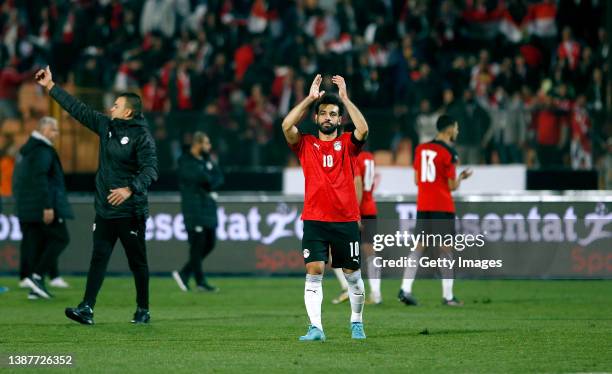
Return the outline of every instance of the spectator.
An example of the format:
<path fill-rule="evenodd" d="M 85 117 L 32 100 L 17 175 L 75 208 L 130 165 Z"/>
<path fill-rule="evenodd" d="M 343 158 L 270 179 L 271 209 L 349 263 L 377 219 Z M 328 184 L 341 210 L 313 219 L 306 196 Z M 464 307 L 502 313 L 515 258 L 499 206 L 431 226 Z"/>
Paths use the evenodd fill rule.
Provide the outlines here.
<path fill-rule="evenodd" d="M 420 66 L 418 78 L 415 83 L 415 90 L 417 93 L 417 100 L 422 103 L 422 100 L 427 100 L 431 105 L 435 106 L 439 105 L 440 88 L 438 79 L 433 74 L 429 65 L 424 63 Z"/>
<path fill-rule="evenodd" d="M 368 63 L 367 53 L 363 53 L 359 55 L 356 71 L 353 77 L 352 94 L 356 103 L 361 106 L 368 107 L 379 105 L 381 102 L 379 99 L 382 94 L 381 89 L 381 83 L 379 79 L 378 69 L 371 67 Z"/>
<path fill-rule="evenodd" d="M 482 146 L 482 140 L 490 125 L 490 118 L 488 114 L 475 99 L 474 92 L 470 89 L 466 89 L 463 93 L 463 99 L 459 104 L 457 120 L 461 127 L 457 141 L 457 150 L 462 164 L 478 164 L 481 162 Z"/>
<path fill-rule="evenodd" d="M 596 56 L 595 57 L 596 63 L 601 66 L 607 62 L 610 51 L 610 47 L 606 30 L 602 26 L 598 30 L 598 40 L 597 45 L 596 43 L 597 48 L 595 52 Z"/>
<path fill-rule="evenodd" d="M 581 50 L 580 44 L 573 39 L 571 30 L 569 27 L 565 27 L 562 32 L 562 40 L 557 49 L 557 57 L 559 61 L 565 63 L 568 68 L 572 71 L 576 70 L 579 62 Z"/>
<path fill-rule="evenodd" d="M 263 142 L 267 142 L 271 134 L 274 123 L 275 116 L 274 118 L 275 109 L 268 99 L 263 93 L 262 88 L 258 83 L 252 87 L 250 97 L 246 100 L 245 109 L 249 118 L 249 124 L 252 125 L 253 129 L 257 134 L 258 141 Z"/>
<path fill-rule="evenodd" d="M 522 162 L 522 158 L 520 150 L 520 146 L 524 143 L 526 135 L 526 122 L 522 105 L 518 92 L 510 98 L 505 90 L 501 85 L 496 88 L 493 103 L 485 102 L 485 107 L 489 113 L 491 120 L 491 125 L 485 135 L 483 141 L 485 148 L 488 146 L 492 152 L 491 155 L 492 163 L 498 163 L 505 164 Z"/>
<path fill-rule="evenodd" d="M 559 116 L 559 119 L 564 126 L 569 126 L 570 119 L 570 115 L 572 110 L 573 104 L 572 95 L 569 91 L 568 85 L 565 83 L 560 83 L 555 89 L 553 99 L 553 103 L 557 111 L 557 115 Z"/>
<path fill-rule="evenodd" d="M 271 96 L 277 108 L 271 115 L 276 118 L 302 89 L 296 86 L 305 78 L 309 81 L 322 65 L 351 79 L 354 101 L 372 109 L 392 109 L 386 122 L 407 125 L 396 127 L 398 134 L 413 135 L 413 119 L 422 99 L 427 99 L 433 109 L 439 107 L 442 90 L 448 86 L 459 96 L 470 86 L 479 99 L 489 98 L 493 87 L 503 86 L 508 96 L 525 86 L 536 92 L 542 84 L 542 74 L 553 73 L 555 105 L 567 108 L 574 96 L 585 93 L 593 128 L 591 136 L 594 158 L 604 152 L 606 135 L 604 129 L 606 91 L 604 74 L 609 53 L 608 37 L 602 23 L 602 4 L 543 1 L 434 1 L 361 1 L 339 0 L 306 1 L 214 0 L 153 0 L 139 1 L 106 0 L 102 1 L 53 2 L 49 7 L 11 1 L 3 4 L 0 66 L 7 66 L 11 57 L 20 59 L 15 71 L 26 71 L 32 64 L 53 62 L 62 81 L 74 76 L 79 87 L 99 82 L 104 88 L 112 84 L 119 91 L 132 90 L 153 95 L 150 108 L 163 109 L 161 91 L 169 89 L 177 58 L 191 60 L 191 110 L 205 108 L 206 113 L 220 116 L 219 152 L 228 152 L 223 139 L 235 133 L 229 129 L 235 122 L 242 137 L 247 126 L 242 99 L 258 83 Z M 276 71 L 286 67 L 294 68 L 296 76 L 270 87 Z M 445 101 L 441 104 L 448 110 L 465 109 L 463 99 L 453 104 Z M 465 140 L 467 122 L 461 122 L 460 144 Z M 499 20 L 502 14 L 504 22 L 485 22 L 488 29 L 484 33 L 481 20 Z M 170 118 L 166 132 L 172 140 L 173 123 Z M 570 163 L 568 142 L 562 152 Z M 566 98 L 556 94 L 566 84 Z M 4 101 L 0 106 L 0 117 L 6 117 Z M 159 76 L 159 84 L 151 82 L 151 76 Z M 221 154 L 229 162 L 237 160 L 226 154 Z M 92 58 L 91 47 L 96 47 L 95 63 Z M 563 30 L 558 41 L 556 29 Z M 171 44 L 178 34 L 180 42 Z M 472 157 L 463 154 L 463 162 Z M 476 133 L 482 137 L 486 129 Z"/>
<path fill-rule="evenodd" d="M 415 125 L 419 143 L 420 144 L 428 142 L 434 139 L 437 134 L 436 122 L 439 114 L 431 111 L 431 105 L 428 99 L 425 98 L 421 100 L 419 108 L 419 112 L 416 118 Z"/>
<path fill-rule="evenodd" d="M 193 87 L 197 84 L 191 61 L 186 59 L 178 59 L 176 69 L 172 71 L 169 78 L 168 91 L 172 111 L 182 111 L 191 110 L 195 108 Z"/>
<path fill-rule="evenodd" d="M 107 86 L 105 77 L 106 75 L 105 66 L 101 56 L 101 51 L 95 47 L 90 47 L 85 50 L 75 69 L 75 84 L 80 88 L 78 97 L 87 104 L 95 108 L 100 109 L 104 107 L 100 90 Z"/>
<path fill-rule="evenodd" d="M 456 119 L 461 116 L 460 111 L 460 105 L 455 98 L 454 92 L 451 88 L 447 88 L 443 90 L 442 99 L 442 105 L 438 112 L 442 113 L 447 114 Z"/>
<path fill-rule="evenodd" d="M 583 95 L 579 95 L 574 106 L 571 116 L 571 164 L 573 169 L 591 169 L 593 165 L 592 160 L 592 144 L 590 135 L 591 129 L 591 122 L 586 107 L 586 97 Z"/>
<path fill-rule="evenodd" d="M 139 73 L 143 66 L 142 61 L 136 58 L 131 58 L 120 65 L 116 74 L 113 86 L 114 90 L 118 92 L 125 92 L 139 88 Z"/>
<path fill-rule="evenodd" d="M 544 168 L 557 167 L 562 166 L 562 156 L 561 151 L 566 141 L 567 135 L 567 127 L 564 127 L 557 114 L 554 106 L 552 96 L 544 95 L 540 98 L 540 102 L 535 109 L 533 119 L 533 125 L 536 134 L 537 154 L 540 166 Z"/>
<path fill-rule="evenodd" d="M 578 93 L 585 93 L 588 87 L 591 76 L 595 67 L 595 62 L 593 56 L 592 49 L 589 47 L 585 47 L 583 51 L 579 65 L 574 74 L 573 83 L 575 88 Z"/>
<path fill-rule="evenodd" d="M 143 51 L 139 56 L 139 58 L 142 62 L 142 67 L 138 73 L 138 77 L 140 81 L 145 81 L 151 75 L 156 74 L 163 65 L 172 58 L 172 54 L 163 37 L 159 32 L 153 32 L 145 39 L 144 44 Z"/>
<path fill-rule="evenodd" d="M 470 84 L 470 71 L 467 65 L 466 59 L 462 56 L 458 56 L 452 61 L 452 66 L 446 76 L 446 82 L 450 83 L 454 93 L 462 94 L 464 90 L 468 88 Z"/>
<path fill-rule="evenodd" d="M 176 12 L 174 0 L 146 0 L 142 12 L 140 22 L 140 32 L 142 36 L 153 31 L 160 31 L 166 38 L 170 38 L 175 34 Z"/>
<path fill-rule="evenodd" d="M 476 97 L 482 97 L 487 95 L 489 90 L 489 86 L 492 84 L 495 77 L 494 68 L 489 62 L 489 53 L 485 50 L 481 50 L 479 55 L 479 59 L 478 64 L 473 67 L 471 72 L 471 76 L 470 87 L 474 90 Z"/>
<path fill-rule="evenodd" d="M 28 71 L 21 73 L 17 70 L 18 60 L 14 57 L 10 60 L 9 64 L 0 70 L 0 123 L 4 121 L 7 118 L 19 118 L 20 116 L 17 104 L 17 96 L 19 87 L 24 81 L 32 76 L 32 72 Z"/>
<path fill-rule="evenodd" d="M 151 112 L 156 113 L 164 111 L 166 109 L 167 93 L 166 89 L 162 86 L 159 77 L 153 74 L 149 80 L 143 87 L 142 91 L 142 95 L 143 107 L 146 112 Z"/>
<path fill-rule="evenodd" d="M 250 44 L 245 44 L 238 48 L 235 52 L 234 57 L 235 75 L 235 79 L 237 82 L 241 82 L 250 65 L 254 62 L 255 58 L 254 47 Z"/>
<path fill-rule="evenodd" d="M 518 90 L 520 86 L 520 82 L 516 79 L 513 73 L 512 67 L 512 60 L 506 56 L 503 60 L 500 66 L 499 71 L 494 81 L 493 86 L 498 87 L 502 87 L 506 93 L 511 94 Z"/>
<path fill-rule="evenodd" d="M 535 75 L 533 70 L 527 65 L 524 57 L 521 53 L 514 56 L 514 71 L 513 77 L 517 85 L 520 87 L 528 85 L 532 88 L 539 83 Z"/>
<path fill-rule="evenodd" d="M 587 102 L 587 107 L 591 113 L 596 130 L 600 130 L 603 126 L 605 118 L 605 104 L 607 100 L 606 90 L 604 86 L 602 69 L 596 68 L 593 71 L 591 82 L 586 92 Z"/>
<path fill-rule="evenodd" d="M 111 38 L 111 28 L 109 23 L 106 18 L 102 13 L 96 16 L 94 25 L 88 28 L 85 45 L 89 46 L 93 46 L 103 48 L 110 42 Z"/>

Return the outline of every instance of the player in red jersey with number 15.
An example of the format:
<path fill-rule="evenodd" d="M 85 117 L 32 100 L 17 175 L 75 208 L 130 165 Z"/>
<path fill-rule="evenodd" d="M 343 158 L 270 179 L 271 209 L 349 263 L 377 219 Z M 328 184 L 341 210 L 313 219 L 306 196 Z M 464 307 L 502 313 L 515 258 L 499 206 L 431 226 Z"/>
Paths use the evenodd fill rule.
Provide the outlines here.
<path fill-rule="evenodd" d="M 291 149 L 297 156 L 302 166 L 305 180 L 305 197 L 302 218 L 304 225 L 302 247 L 307 271 L 304 298 L 310 324 L 307 334 L 300 337 L 301 341 L 325 340 L 321 319 L 321 306 L 323 298 L 322 287 L 323 271 L 331 250 L 333 268 L 342 268 L 349 287 L 349 298 L 352 310 L 350 327 L 353 339 L 366 339 L 363 327 L 362 314 L 365 297 L 365 291 L 360 269 L 361 260 L 359 248 L 360 238 L 358 223 L 360 215 L 353 178 L 354 174 L 353 167 L 354 161 L 363 145 L 368 133 L 368 126 L 364 117 L 355 105 L 349 100 L 344 79 L 340 76 L 333 76 L 332 81 L 338 88 L 339 92 L 338 96 L 318 91 L 322 80 L 321 75 L 317 75 L 312 83 L 309 95 L 288 113 L 282 124 L 284 135 Z M 313 103 L 315 112 L 314 119 L 318 127 L 318 136 L 300 134 L 296 126 L 304 117 Z M 355 127 L 355 132 L 341 134 L 339 130 L 342 120 L 342 115 L 345 107 Z"/>

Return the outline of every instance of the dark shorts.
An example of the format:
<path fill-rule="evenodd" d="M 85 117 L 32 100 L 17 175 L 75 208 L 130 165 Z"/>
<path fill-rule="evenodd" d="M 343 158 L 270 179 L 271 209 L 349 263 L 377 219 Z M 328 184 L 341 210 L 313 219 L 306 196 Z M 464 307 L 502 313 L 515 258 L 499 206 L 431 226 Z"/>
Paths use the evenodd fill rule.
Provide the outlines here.
<path fill-rule="evenodd" d="M 417 211 L 417 219 L 415 231 L 415 235 L 421 233 L 433 235 L 439 234 L 442 235 L 455 235 L 455 214 L 450 212 L 419 211 Z"/>
<path fill-rule="evenodd" d="M 362 227 L 361 232 L 361 242 L 365 244 L 373 244 L 373 238 L 377 233 L 377 215 L 371 216 L 362 216 L 361 223 Z"/>
<path fill-rule="evenodd" d="M 305 263 L 320 261 L 327 263 L 329 260 L 329 254 L 331 250 L 332 264 L 330 265 L 334 268 L 344 268 L 354 270 L 359 269 L 361 261 L 360 254 L 360 234 L 359 227 L 357 222 L 328 222 L 304 220 L 302 246 Z"/>

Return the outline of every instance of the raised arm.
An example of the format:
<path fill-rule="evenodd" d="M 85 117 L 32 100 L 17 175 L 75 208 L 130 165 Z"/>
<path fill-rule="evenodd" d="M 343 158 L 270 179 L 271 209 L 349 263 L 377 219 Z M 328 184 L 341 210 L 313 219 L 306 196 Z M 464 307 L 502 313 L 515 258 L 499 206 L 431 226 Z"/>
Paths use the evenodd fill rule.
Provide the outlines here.
<path fill-rule="evenodd" d="M 73 117 L 78 121 L 99 135 L 106 129 L 102 125 L 110 121 L 110 119 L 101 113 L 92 109 L 74 97 L 69 94 L 64 90 L 53 82 L 52 74 L 48 65 L 46 68 L 40 70 L 35 74 L 35 78 L 38 84 L 46 88 L 53 99 L 57 102 Z"/>
<path fill-rule="evenodd" d="M 343 77 L 338 75 L 332 76 L 332 82 L 338 86 L 339 92 L 339 96 L 347 110 L 348 113 L 355 127 L 354 135 L 357 140 L 361 141 L 365 141 L 367 137 L 369 129 L 368 130 L 368 125 L 364 116 L 356 106 L 349 98 L 348 95 L 345 81 Z"/>
<path fill-rule="evenodd" d="M 299 131 L 296 127 L 304 117 L 308 111 L 310 105 L 323 95 L 326 91 L 319 91 L 319 88 L 322 81 L 322 75 L 317 74 L 311 85 L 309 95 L 293 108 L 286 116 L 282 123 L 282 127 L 284 135 L 288 143 L 291 145 L 298 143 L 300 139 L 300 135 Z"/>

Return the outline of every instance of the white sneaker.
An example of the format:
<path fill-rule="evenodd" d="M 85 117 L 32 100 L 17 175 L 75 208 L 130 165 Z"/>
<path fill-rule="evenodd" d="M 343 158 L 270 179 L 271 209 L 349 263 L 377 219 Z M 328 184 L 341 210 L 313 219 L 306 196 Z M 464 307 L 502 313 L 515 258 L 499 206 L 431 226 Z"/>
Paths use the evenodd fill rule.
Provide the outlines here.
<path fill-rule="evenodd" d="M 68 283 L 61 277 L 57 277 L 53 279 L 49 282 L 49 284 L 50 286 L 56 288 L 68 288 L 70 287 Z"/>
<path fill-rule="evenodd" d="M 19 288 L 29 288 L 29 286 L 26 280 L 26 278 L 23 278 L 19 283 Z"/>
<path fill-rule="evenodd" d="M 379 295 L 371 294 L 366 301 L 366 304 L 371 305 L 378 305 L 382 304 L 382 299 L 381 295 Z"/>
<path fill-rule="evenodd" d="M 35 293 L 32 291 L 31 290 L 27 297 L 28 300 L 36 300 L 40 299 L 40 296 L 39 296 Z"/>

